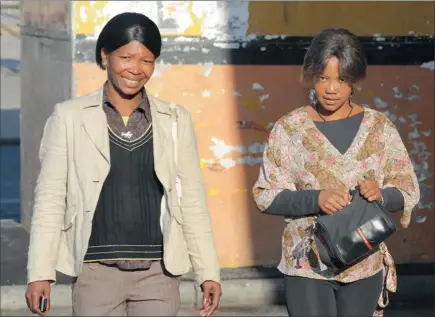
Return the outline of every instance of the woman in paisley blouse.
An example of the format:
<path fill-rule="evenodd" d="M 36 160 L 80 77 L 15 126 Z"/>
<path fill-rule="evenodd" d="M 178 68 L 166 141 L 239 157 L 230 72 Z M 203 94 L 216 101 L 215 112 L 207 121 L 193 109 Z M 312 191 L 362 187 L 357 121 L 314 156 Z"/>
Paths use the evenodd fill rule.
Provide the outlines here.
<path fill-rule="evenodd" d="M 385 115 L 375 110 L 363 107 L 353 102 L 354 85 L 366 77 L 366 63 L 363 48 L 357 37 L 345 29 L 324 29 L 313 41 L 304 59 L 303 80 L 315 90 L 315 97 L 312 105 L 297 108 L 279 119 L 270 133 L 258 179 L 253 189 L 254 198 L 258 207 L 263 213 L 285 217 L 286 223 L 282 240 L 282 257 L 278 268 L 284 274 L 287 306 L 290 316 L 365 316 L 382 315 L 382 309 L 388 303 L 388 291 L 396 291 L 396 279 L 394 263 L 384 243 L 378 251 L 339 274 L 335 274 L 322 263 L 313 239 L 312 225 L 317 215 L 335 213 L 350 202 L 350 191 L 360 185 L 361 194 L 369 201 L 379 200 L 390 212 L 401 212 L 401 224 L 405 229 L 409 225 L 412 211 L 419 201 L 419 185 L 407 151 L 395 126 Z"/>

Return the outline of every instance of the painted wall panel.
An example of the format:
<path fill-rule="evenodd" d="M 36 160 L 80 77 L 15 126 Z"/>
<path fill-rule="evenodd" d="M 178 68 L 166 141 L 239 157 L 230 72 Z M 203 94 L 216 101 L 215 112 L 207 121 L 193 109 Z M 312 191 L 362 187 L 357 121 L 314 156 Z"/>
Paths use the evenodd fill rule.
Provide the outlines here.
<path fill-rule="evenodd" d="M 179 51 L 169 51 L 173 47 L 164 42 L 166 54 L 173 62 L 159 61 L 154 75 L 148 86 L 149 91 L 163 99 L 181 104 L 191 111 L 197 135 L 202 170 L 208 193 L 208 198 L 216 236 L 220 261 L 223 267 L 234 267 L 275 264 L 280 256 L 280 243 L 283 221 L 279 218 L 260 214 L 253 203 L 251 189 L 259 170 L 263 148 L 271 126 L 282 114 L 308 103 L 308 90 L 300 84 L 300 65 L 288 65 L 277 58 L 276 65 L 269 66 L 257 61 L 257 65 L 232 65 L 233 53 L 244 54 L 244 44 L 234 46 L 231 52 L 219 41 L 240 39 L 248 41 L 263 37 L 278 48 L 280 43 L 273 44 L 273 39 L 285 35 L 292 37 L 316 35 L 323 27 L 340 26 L 349 28 L 361 36 L 400 36 L 433 34 L 434 20 L 433 3 L 407 2 L 338 2 L 335 6 L 324 2 L 246 1 L 74 1 L 70 22 L 60 22 L 59 28 L 74 30 L 75 43 L 68 43 L 76 53 L 79 38 L 83 47 L 88 46 L 88 52 L 93 52 L 96 38 L 105 22 L 115 14 L 126 11 L 142 12 L 151 17 L 159 26 L 166 40 L 182 43 L 188 54 L 195 54 L 189 65 L 179 59 Z M 400 231 L 388 242 L 398 263 L 434 261 L 434 198 L 433 194 L 434 110 L 434 60 L 425 60 L 416 65 L 370 66 L 367 79 L 356 93 L 356 102 L 385 112 L 398 127 L 416 169 L 422 191 L 422 198 L 409 229 Z M 74 82 L 61 93 L 66 96 L 70 89 L 75 88 L 74 96 L 80 96 L 99 88 L 106 75 L 92 63 L 70 60 L 73 70 L 59 75 L 69 79 L 74 78 Z M 43 1 L 34 1 L 33 7 L 26 4 L 24 12 L 33 12 L 37 15 L 27 15 L 28 24 L 36 28 L 55 18 L 46 19 L 47 13 L 55 10 L 43 8 Z M 42 116 L 46 116 L 59 96 L 50 90 L 46 92 Z M 26 168 L 35 170 L 35 162 L 29 163 L 29 153 L 37 154 L 35 147 L 27 143 Z M 34 181 L 25 180 L 26 202 L 30 213 L 30 191 Z M 65 58 L 64 51 L 53 51 L 52 60 Z M 205 42 L 217 49 L 214 56 L 209 55 Z M 28 44 L 29 52 L 40 54 L 36 44 Z M 25 71 L 36 73 L 40 69 L 29 64 Z M 39 93 L 29 85 L 28 95 Z M 33 113 L 29 112 L 26 120 L 31 120 Z"/>
<path fill-rule="evenodd" d="M 307 91 L 299 82 L 300 66 L 244 66 L 216 65 L 211 67 L 206 65 L 166 65 L 148 84 L 149 91 L 162 99 L 179 103 L 191 111 L 197 135 L 202 167 L 216 236 L 220 262 L 223 267 L 233 267 L 275 264 L 280 255 L 280 238 L 284 222 L 279 218 L 260 214 L 256 209 L 251 196 L 251 188 L 258 174 L 263 146 L 271 126 L 281 115 L 308 103 Z M 356 94 L 356 101 L 364 105 L 385 112 L 398 127 L 412 159 L 422 186 L 422 199 L 409 229 L 399 231 L 389 243 L 398 263 L 429 261 L 434 260 L 433 165 L 433 127 L 434 107 L 433 89 L 434 83 L 433 71 L 419 66 L 411 67 L 405 66 L 389 67 L 377 66 L 369 68 L 369 75 Z M 101 85 L 106 75 L 91 64 L 75 64 L 78 83 L 78 94 L 85 94 Z"/>
<path fill-rule="evenodd" d="M 21 220 L 26 229 L 30 228 L 34 196 L 34 190 L 40 166 L 39 157 L 39 145 L 46 120 L 53 110 L 55 104 L 70 98 L 72 94 L 72 70 L 73 64 L 71 33 L 71 6 L 70 1 L 21 1 L 21 58 L 20 62 L 21 100 L 20 118 L 21 140 L 21 169 L 20 174 L 21 198 Z"/>
<path fill-rule="evenodd" d="M 383 36 L 434 35 L 434 20 L 435 4 L 431 1 L 315 1 L 251 1 L 249 12 L 249 26 L 248 33 L 266 36 L 273 34 L 295 36 L 314 36 L 322 29 L 326 27 L 345 27 L 360 36 L 372 36 L 379 34 Z"/>
<path fill-rule="evenodd" d="M 187 49 L 196 52 L 197 63 L 184 64 L 179 58 L 180 51 L 174 50 L 167 44 L 165 56 L 180 63 L 158 62 L 155 74 L 147 87 L 149 91 L 163 99 L 181 104 L 191 111 L 197 135 L 202 168 L 217 241 L 220 262 L 223 267 L 234 267 L 275 264 L 280 256 L 280 242 L 283 223 L 282 219 L 260 214 L 253 203 L 251 189 L 258 174 L 262 151 L 271 126 L 284 113 L 307 103 L 308 91 L 300 83 L 300 66 L 274 65 L 231 65 L 232 53 L 245 46 L 235 46 L 233 51 L 224 50 L 227 46 L 214 42 L 212 46 L 221 48 L 219 61 L 229 61 L 223 65 L 216 62 L 203 45 L 208 40 L 253 40 L 261 37 L 269 41 L 281 36 L 313 36 L 325 27 L 338 26 L 349 28 L 362 37 L 401 36 L 432 34 L 434 23 L 433 3 L 389 2 L 338 2 L 334 5 L 329 2 L 257 1 L 149 1 L 145 4 L 137 1 L 78 1 L 74 2 L 75 12 L 74 26 L 76 35 L 89 39 L 92 44 L 105 22 L 114 14 L 125 11 L 135 11 L 147 14 L 159 25 L 164 36 L 173 37 Z M 368 79 L 361 86 L 356 97 L 358 102 L 385 112 L 398 127 L 416 168 L 422 190 L 422 198 L 410 229 L 400 231 L 389 243 L 398 263 L 434 261 L 433 165 L 434 63 L 426 60 L 419 65 L 370 66 Z M 76 63 L 74 65 L 78 96 L 99 88 L 106 76 L 92 63 Z M 194 41 L 184 36 L 198 37 Z"/>

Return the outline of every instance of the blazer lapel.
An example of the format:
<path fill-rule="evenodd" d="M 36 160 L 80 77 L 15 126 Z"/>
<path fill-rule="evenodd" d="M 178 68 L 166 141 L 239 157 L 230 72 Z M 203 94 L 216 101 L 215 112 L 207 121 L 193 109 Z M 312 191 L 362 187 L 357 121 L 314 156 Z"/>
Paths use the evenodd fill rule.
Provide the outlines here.
<path fill-rule="evenodd" d="M 160 179 L 167 187 L 171 187 L 170 176 L 174 169 L 172 155 L 173 157 L 172 132 L 172 113 L 169 104 L 160 100 L 148 93 L 151 110 L 153 129 L 153 146 L 155 166 L 156 172 Z M 110 147 L 109 143 L 107 118 L 102 107 L 103 97 L 103 89 L 100 89 L 99 91 L 89 96 L 89 102 L 84 103 L 82 111 L 82 123 L 87 134 L 92 142 L 104 158 L 110 165 Z"/>
<path fill-rule="evenodd" d="M 107 118 L 102 107 L 102 89 L 96 93 L 91 95 L 90 102 L 83 107 L 82 112 L 82 122 L 85 130 L 91 140 L 101 154 L 110 165 L 110 149 L 108 131 Z"/>
<path fill-rule="evenodd" d="M 170 177 L 173 167 L 171 156 L 173 155 L 172 136 L 172 121 L 170 109 L 167 104 L 155 98 L 149 94 L 148 97 L 150 103 L 153 126 L 153 145 L 155 166 L 155 170 L 157 175 L 166 188 L 170 188 L 171 186 Z"/>

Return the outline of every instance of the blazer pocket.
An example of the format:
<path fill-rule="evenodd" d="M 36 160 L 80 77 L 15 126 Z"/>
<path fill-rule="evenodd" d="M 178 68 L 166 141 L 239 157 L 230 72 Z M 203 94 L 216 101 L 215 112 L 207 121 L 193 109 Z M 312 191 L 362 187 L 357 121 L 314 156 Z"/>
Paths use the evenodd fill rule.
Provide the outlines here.
<path fill-rule="evenodd" d="M 73 224 L 76 214 L 76 205 L 74 204 L 75 205 L 67 206 L 64 217 L 62 230 L 67 230 L 71 228 Z"/>

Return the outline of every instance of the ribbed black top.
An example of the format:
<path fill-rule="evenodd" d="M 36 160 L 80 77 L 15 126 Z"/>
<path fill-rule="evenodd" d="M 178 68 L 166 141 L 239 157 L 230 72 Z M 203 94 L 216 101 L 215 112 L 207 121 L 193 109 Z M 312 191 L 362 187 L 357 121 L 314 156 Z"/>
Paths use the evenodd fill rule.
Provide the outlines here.
<path fill-rule="evenodd" d="M 154 168 L 152 124 L 147 131 L 136 140 L 131 142 L 120 138 L 109 129 L 111 168 L 102 189 L 93 219 L 91 235 L 85 261 L 121 260 L 138 259 L 161 259 L 163 250 L 163 239 L 160 227 L 160 206 L 163 193 L 163 188 L 155 173 Z"/>

